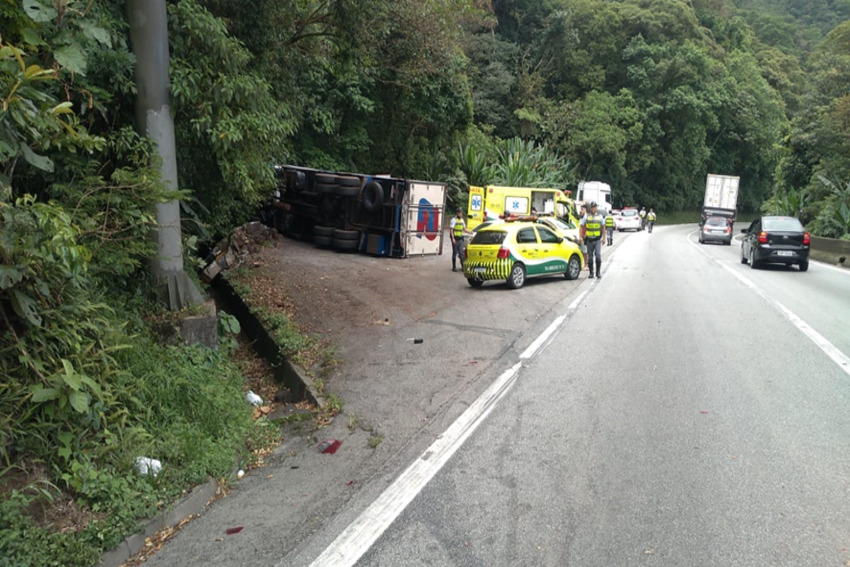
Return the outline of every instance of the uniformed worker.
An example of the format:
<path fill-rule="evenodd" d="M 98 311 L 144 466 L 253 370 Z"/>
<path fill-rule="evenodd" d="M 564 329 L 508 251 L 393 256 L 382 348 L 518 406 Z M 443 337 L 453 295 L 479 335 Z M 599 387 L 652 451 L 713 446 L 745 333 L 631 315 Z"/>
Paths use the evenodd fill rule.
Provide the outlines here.
<path fill-rule="evenodd" d="M 644 207 L 641 207 L 640 212 L 639 210 L 640 224 L 640 230 L 644 230 L 645 228 L 646 220 L 646 216 L 647 214 Z"/>
<path fill-rule="evenodd" d="M 603 238 L 604 216 L 597 211 L 597 206 L 596 202 L 590 202 L 590 212 L 580 221 L 585 230 L 585 241 L 588 252 L 588 266 L 590 279 L 594 277 L 594 259 L 595 257 L 596 278 L 601 278 L 601 247 L 605 241 Z"/>
<path fill-rule="evenodd" d="M 579 232 L 580 250 L 583 256 L 584 270 L 588 270 L 588 261 L 587 248 L 585 242 L 585 231 L 584 220 L 587 213 L 587 209 L 585 204 L 582 204 L 580 208 L 580 223 Z"/>
<path fill-rule="evenodd" d="M 615 227 L 615 223 L 614 219 L 613 214 L 609 213 L 605 218 L 605 226 L 607 238 L 607 243 L 609 246 L 613 245 L 613 236 Z"/>
<path fill-rule="evenodd" d="M 647 213 L 647 218 L 648 232 L 651 233 L 653 229 L 654 224 L 656 220 L 656 213 L 655 213 L 653 208 L 650 208 L 650 210 L 648 214 Z"/>
<path fill-rule="evenodd" d="M 468 232 L 463 217 L 463 212 L 458 210 L 455 218 L 451 219 L 450 224 L 450 233 L 452 244 L 452 272 L 457 271 L 456 264 L 456 258 L 460 255 L 461 271 L 463 267 L 464 234 Z"/>

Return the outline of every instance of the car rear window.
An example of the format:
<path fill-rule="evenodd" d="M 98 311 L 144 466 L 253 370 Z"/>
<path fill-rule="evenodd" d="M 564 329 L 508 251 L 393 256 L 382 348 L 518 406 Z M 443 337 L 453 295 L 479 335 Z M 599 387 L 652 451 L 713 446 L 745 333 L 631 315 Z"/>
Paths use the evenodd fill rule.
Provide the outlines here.
<path fill-rule="evenodd" d="M 712 217 L 707 220 L 706 224 L 712 226 L 716 226 L 725 227 L 727 224 L 727 220 L 722 217 Z"/>
<path fill-rule="evenodd" d="M 786 217 L 782 218 L 763 218 L 763 229 L 766 231 L 778 231 L 801 232 L 804 230 L 802 225 L 798 219 L 790 217 Z"/>
<path fill-rule="evenodd" d="M 621 212 L 621 216 L 628 217 L 635 216 L 639 213 L 638 212 L 634 210 L 625 210 Z"/>
<path fill-rule="evenodd" d="M 498 230 L 485 230 L 477 232 L 471 241 L 471 245 L 500 245 L 505 240 L 506 232 Z"/>

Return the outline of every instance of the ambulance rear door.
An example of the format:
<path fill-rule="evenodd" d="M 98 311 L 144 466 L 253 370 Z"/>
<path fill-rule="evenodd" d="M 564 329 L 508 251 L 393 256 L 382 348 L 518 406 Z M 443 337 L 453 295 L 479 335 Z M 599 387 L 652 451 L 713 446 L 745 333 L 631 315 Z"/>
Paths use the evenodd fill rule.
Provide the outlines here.
<path fill-rule="evenodd" d="M 469 186 L 469 197 L 466 224 L 468 229 L 470 230 L 476 227 L 485 220 L 485 191 L 483 187 Z"/>

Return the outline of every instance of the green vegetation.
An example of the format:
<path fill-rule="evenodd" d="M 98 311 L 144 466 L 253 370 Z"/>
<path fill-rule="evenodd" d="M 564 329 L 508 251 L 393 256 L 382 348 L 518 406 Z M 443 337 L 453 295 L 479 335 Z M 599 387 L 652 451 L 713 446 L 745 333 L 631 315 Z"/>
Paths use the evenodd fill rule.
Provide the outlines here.
<path fill-rule="evenodd" d="M 741 220 L 762 211 L 798 214 L 814 235 L 850 239 L 850 2 L 842 0 L 821 4 L 762 0 L 454 0 L 374 0 L 298 1 L 168 0 L 172 95 L 180 191 L 170 191 L 159 179 L 160 163 L 150 141 L 136 134 L 134 66 L 124 2 L 26 0 L 0 2 L 0 380 L 0 556 L 19 564 L 88 564 L 188 485 L 221 476 L 276 434 L 266 422 L 252 423 L 238 373 L 228 360 L 238 325 L 222 315 L 222 351 L 159 345 L 154 328 L 163 315 L 150 272 L 157 204 L 181 200 L 186 251 L 211 242 L 249 218 L 274 188 L 274 163 L 448 181 L 454 206 L 463 206 L 469 184 L 572 185 L 581 179 L 600 179 L 614 186 L 616 204 L 653 206 L 666 223 L 678 212 L 699 209 L 706 172 L 741 175 Z M 284 353 L 324 378 L 335 354 L 315 338 L 302 335 L 282 313 L 261 312 Z M 47 521 L 59 496 L 71 499 L 85 521 L 66 530 Z M 161 459 L 166 467 L 156 479 L 135 474 L 132 463 L 140 454 Z M 339 411 L 342 402 L 329 394 L 328 413 Z"/>

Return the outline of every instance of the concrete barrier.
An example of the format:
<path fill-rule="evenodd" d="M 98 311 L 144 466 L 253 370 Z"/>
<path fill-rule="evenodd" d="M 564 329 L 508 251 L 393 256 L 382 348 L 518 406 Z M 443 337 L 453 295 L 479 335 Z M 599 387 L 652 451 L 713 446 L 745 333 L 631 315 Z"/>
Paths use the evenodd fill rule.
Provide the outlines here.
<path fill-rule="evenodd" d="M 826 263 L 850 268 L 850 261 L 846 260 L 850 257 L 850 241 L 811 236 L 810 257 L 815 260 Z"/>

